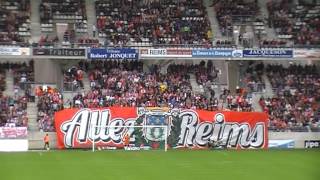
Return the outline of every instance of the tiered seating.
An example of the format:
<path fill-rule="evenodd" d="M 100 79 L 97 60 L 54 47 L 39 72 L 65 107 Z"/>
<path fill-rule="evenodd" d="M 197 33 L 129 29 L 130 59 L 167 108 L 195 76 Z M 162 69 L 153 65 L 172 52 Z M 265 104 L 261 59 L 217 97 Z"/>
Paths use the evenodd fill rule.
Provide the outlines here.
<path fill-rule="evenodd" d="M 231 41 L 229 40 L 218 40 L 217 39 L 216 44 L 217 47 L 228 48 L 232 48 L 236 45 Z"/>
<path fill-rule="evenodd" d="M 228 34 L 231 36 L 233 33 L 233 24 L 236 23 L 244 23 L 253 21 L 252 18 L 260 11 L 256 2 L 245 2 L 242 0 L 230 0 L 228 1 L 219 1 L 219 2 L 215 4 L 215 10 L 217 14 L 217 17 L 222 35 L 226 36 Z"/>
<path fill-rule="evenodd" d="M 80 38 L 79 37 L 78 42 L 79 47 L 89 47 L 96 48 L 100 46 L 99 40 L 98 39 L 86 38 Z"/>
<path fill-rule="evenodd" d="M 4 91 L 6 87 L 5 76 L 5 72 L 3 68 L 1 66 L 3 65 L 0 64 L 0 96 L 2 96 L 2 92 Z"/>
<path fill-rule="evenodd" d="M 24 63 L 20 64 L 12 64 L 11 67 L 13 71 L 14 79 L 14 86 L 19 87 L 24 90 L 26 90 L 27 84 L 34 83 L 34 77 L 33 60 L 32 62 L 31 60 L 29 64 Z"/>
<path fill-rule="evenodd" d="M 272 1 L 268 2 L 268 8 L 270 16 L 269 19 L 271 24 L 275 29 L 278 34 L 278 38 L 282 39 L 286 39 L 293 40 L 296 45 L 319 45 L 320 41 L 319 35 L 320 33 L 320 4 L 307 3 L 299 2 L 301 3 L 296 5 L 288 2 L 291 2 L 287 0 L 283 0 L 281 1 Z"/>
<path fill-rule="evenodd" d="M 242 80 L 247 91 L 250 92 L 262 92 L 265 88 L 265 84 L 262 78 L 262 76 L 264 72 L 264 65 L 263 63 L 259 63 L 255 64 L 252 62 L 250 62 L 243 79 Z"/>
<path fill-rule="evenodd" d="M 260 47 L 263 48 L 281 48 L 288 47 L 289 43 L 286 40 L 282 39 L 283 40 L 279 39 L 274 39 L 270 40 L 266 39 L 264 39 L 260 41 Z"/>
<path fill-rule="evenodd" d="M 204 61 L 200 62 L 202 63 L 196 65 L 192 65 L 191 70 L 196 76 L 196 80 L 198 84 L 204 86 L 209 82 L 213 82 L 213 80 L 217 77 L 218 71 L 213 65 L 211 61 L 208 61 L 208 62 L 206 65 Z"/>
<path fill-rule="evenodd" d="M 2 93 L 5 89 L 5 83 L 6 85 L 5 78 L 5 70 L 9 68 L 8 63 L 4 64 L 1 64 L 0 67 L 0 127 L 3 126 L 13 127 L 22 126 L 27 126 L 28 120 L 26 109 L 27 109 L 27 104 L 28 100 L 26 96 L 21 96 L 15 95 L 14 97 L 6 96 Z"/>
<path fill-rule="evenodd" d="M 21 126 L 27 126 L 28 120 L 27 113 L 26 108 L 27 110 L 27 98 L 23 96 L 24 97 L 15 97 L 1 96 L 0 99 L 0 126 L 8 126 L 12 127 Z"/>
<path fill-rule="evenodd" d="M 266 29 L 265 28 L 266 24 L 265 23 L 262 19 L 258 18 L 257 17 L 253 23 L 253 26 L 254 32 L 258 38 L 259 39 L 260 39 L 267 35 Z"/>
<path fill-rule="evenodd" d="M 38 44 L 39 47 L 52 48 L 56 45 L 55 44 L 59 42 L 59 40 L 57 36 L 51 36 L 45 35 L 47 36 L 41 36 L 41 37 Z"/>
<path fill-rule="evenodd" d="M 81 33 L 86 32 L 87 32 L 87 21 L 86 12 L 85 1 L 83 0 L 71 0 L 67 1 L 61 0 L 42 0 L 40 7 L 40 11 L 41 29 L 42 32 L 53 32 L 54 30 L 54 23 L 57 22 L 61 22 L 75 24 L 75 32 Z"/>
<path fill-rule="evenodd" d="M 311 127 L 318 126 L 320 121 L 320 94 L 319 96 L 320 88 L 320 76 L 319 71 L 316 66 L 305 66 L 305 67 L 293 65 L 288 68 L 285 68 L 279 65 L 269 65 L 266 70 L 271 83 L 275 91 L 276 97 L 266 99 L 262 98 L 259 102 L 264 110 L 270 114 L 270 123 L 271 128 L 280 130 L 289 128 L 294 130 L 307 131 L 307 126 Z"/>
<path fill-rule="evenodd" d="M 92 91 L 91 91 L 84 95 L 80 94 L 74 97 L 74 106 L 79 107 L 98 107 L 121 106 L 157 106 L 189 108 L 208 109 L 208 101 L 204 96 L 200 95 L 194 94 L 191 87 L 188 74 L 191 68 L 181 65 L 170 65 L 167 70 L 167 75 L 160 74 L 157 66 L 155 66 L 150 74 L 142 72 L 142 63 L 135 61 L 125 62 L 127 61 L 99 61 L 94 63 L 94 68 L 89 73 L 89 78 L 91 82 Z"/>
<path fill-rule="evenodd" d="M 30 32 L 30 0 L 4 0 L 0 2 L 0 45 L 6 45 L 17 44 L 22 46 L 26 45 L 26 42 L 25 37 L 29 37 L 31 35 Z"/>
<path fill-rule="evenodd" d="M 99 37 L 103 37 L 107 38 L 106 44 L 110 46 L 123 45 L 130 45 L 134 46 L 138 45 L 167 44 L 192 44 L 196 45 L 211 44 L 211 40 L 212 34 L 206 12 L 201 0 L 186 1 L 168 0 L 158 0 L 145 1 L 133 0 L 129 1 L 107 0 L 97 0 L 95 5 L 97 18 L 97 29 L 99 33 Z"/>
<path fill-rule="evenodd" d="M 277 37 L 271 38 L 267 36 L 267 33 L 266 28 L 267 24 L 262 19 L 258 18 L 253 22 L 253 26 L 254 32 L 256 36 L 259 41 L 260 48 L 283 48 L 292 47 L 292 43 L 291 43 L 284 39 L 278 39 Z"/>
<path fill-rule="evenodd" d="M 69 91 L 75 91 L 79 89 L 79 88 L 83 88 L 83 77 L 84 73 L 82 69 L 79 67 L 74 66 L 68 69 L 68 70 L 64 72 L 64 90 Z"/>
<path fill-rule="evenodd" d="M 55 89 L 49 86 L 44 88 L 45 87 L 38 86 L 40 87 L 37 87 L 38 105 L 37 103 L 38 109 L 38 122 L 40 131 L 48 132 L 53 131 L 54 131 L 54 112 L 58 111 L 63 109 L 63 102 L 61 94 Z"/>
<path fill-rule="evenodd" d="M 232 94 L 230 90 L 226 89 L 224 89 L 222 94 L 220 95 L 220 99 L 224 102 L 225 106 L 225 107 L 222 109 L 227 111 L 229 110 L 234 111 L 245 112 L 249 112 L 253 111 L 252 103 L 252 99 L 249 93 L 244 90 L 246 89 L 241 88 L 237 88 L 235 94 Z"/>

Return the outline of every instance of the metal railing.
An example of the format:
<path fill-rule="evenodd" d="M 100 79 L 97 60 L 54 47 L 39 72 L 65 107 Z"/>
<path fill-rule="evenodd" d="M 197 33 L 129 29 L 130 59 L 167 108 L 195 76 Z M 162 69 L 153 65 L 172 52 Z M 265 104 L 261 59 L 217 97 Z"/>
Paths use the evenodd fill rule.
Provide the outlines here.
<path fill-rule="evenodd" d="M 88 48 L 92 47 L 111 48 L 134 48 L 138 49 L 145 48 L 186 48 L 195 49 L 199 48 L 204 49 L 223 49 L 227 48 L 232 49 L 241 48 L 234 44 L 228 45 L 214 45 L 210 44 L 209 46 L 205 44 L 152 44 L 140 43 L 121 45 L 105 45 L 102 43 L 53 43 L 47 42 L 39 44 L 39 43 L 17 42 L 0 42 L 0 48 L 1 46 L 8 47 L 18 47 L 41 48 Z M 310 45 L 302 45 L 295 44 L 291 45 L 280 45 L 275 47 L 270 45 L 271 46 L 265 45 L 260 45 L 260 48 L 278 48 L 307 49 L 320 48 L 320 44 Z"/>

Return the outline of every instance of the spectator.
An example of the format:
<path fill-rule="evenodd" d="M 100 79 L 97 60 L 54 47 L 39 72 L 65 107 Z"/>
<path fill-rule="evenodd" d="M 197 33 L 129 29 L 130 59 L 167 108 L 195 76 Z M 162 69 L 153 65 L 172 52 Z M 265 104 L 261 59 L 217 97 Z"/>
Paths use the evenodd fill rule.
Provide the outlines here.
<path fill-rule="evenodd" d="M 276 129 L 281 130 L 289 128 L 302 128 L 307 126 L 311 126 L 318 123 L 320 119 L 319 115 L 319 106 L 320 98 L 319 94 L 320 90 L 320 79 L 319 72 L 315 65 L 310 66 L 292 65 L 286 69 L 280 65 L 269 65 L 266 69 L 269 79 L 275 91 L 275 96 L 272 98 L 261 98 L 260 103 L 265 112 L 269 113 L 270 119 L 270 126 Z"/>
<path fill-rule="evenodd" d="M 38 86 L 40 87 L 37 87 L 38 105 L 37 103 L 38 109 L 38 119 L 39 129 L 42 131 L 47 132 L 54 131 L 54 121 L 53 117 L 55 111 L 58 111 L 63 109 L 63 99 L 61 94 L 55 89 L 49 86 L 47 87 Z"/>

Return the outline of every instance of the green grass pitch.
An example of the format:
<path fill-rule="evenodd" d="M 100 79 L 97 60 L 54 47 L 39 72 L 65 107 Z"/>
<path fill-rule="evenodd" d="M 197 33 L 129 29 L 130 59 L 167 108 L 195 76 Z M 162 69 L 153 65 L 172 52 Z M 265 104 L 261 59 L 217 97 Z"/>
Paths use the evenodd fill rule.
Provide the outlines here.
<path fill-rule="evenodd" d="M 320 180 L 320 150 L 266 150 L 232 151 L 223 150 L 209 151 L 193 151 L 169 150 L 168 152 L 160 151 L 102 151 L 96 152 L 73 150 L 71 151 L 27 152 L 25 153 L 0 153 L 0 179 L 5 180 L 110 180 L 216 180 L 274 180 L 278 179 L 283 180 Z"/>

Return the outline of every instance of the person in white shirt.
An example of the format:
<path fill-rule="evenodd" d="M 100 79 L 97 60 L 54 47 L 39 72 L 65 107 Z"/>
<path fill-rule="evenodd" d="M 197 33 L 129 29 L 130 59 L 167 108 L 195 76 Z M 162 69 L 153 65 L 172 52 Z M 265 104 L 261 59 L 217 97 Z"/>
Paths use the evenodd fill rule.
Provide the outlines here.
<path fill-rule="evenodd" d="M 96 26 L 94 24 L 92 27 L 93 35 L 94 38 L 96 34 Z"/>

